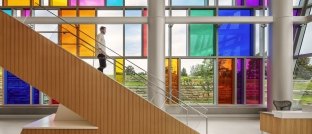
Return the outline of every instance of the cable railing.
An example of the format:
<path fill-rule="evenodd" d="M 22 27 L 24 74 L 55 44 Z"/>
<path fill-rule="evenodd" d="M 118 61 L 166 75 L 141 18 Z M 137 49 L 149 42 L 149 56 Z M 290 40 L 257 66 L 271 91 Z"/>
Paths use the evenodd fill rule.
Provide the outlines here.
<path fill-rule="evenodd" d="M 197 103 L 193 103 L 206 111 L 206 113 L 203 113 L 191 106 L 184 102 L 179 98 L 175 96 L 171 95 L 171 93 L 167 91 L 167 90 L 160 87 L 156 84 L 150 81 L 146 78 L 136 73 L 130 76 L 134 78 L 139 81 L 145 80 L 143 81 L 146 81 L 142 83 L 148 87 L 155 87 L 160 90 L 154 91 L 152 92 L 157 94 L 151 97 L 153 98 L 147 99 L 149 98 L 143 98 L 151 102 L 153 102 L 154 99 L 156 95 L 160 95 L 165 98 L 163 104 L 166 104 L 167 101 L 172 102 L 180 107 L 184 110 L 186 111 L 186 123 L 188 126 L 188 120 L 187 118 L 190 110 L 194 111 L 202 117 L 206 119 L 206 133 L 208 133 L 208 118 L 206 114 L 207 114 L 208 110 L 207 108 Z M 124 57 L 113 50 L 109 48 L 86 33 L 80 30 L 76 25 L 68 23 L 67 21 L 50 11 L 39 5 L 37 5 L 47 11 L 67 24 L 75 28 L 78 32 L 83 34 L 85 35 L 94 41 L 98 44 L 103 46 L 108 50 L 112 52 L 118 56 L 122 57 Z M 60 33 L 64 33 L 64 34 L 68 33 L 74 36 L 81 41 L 85 43 L 86 44 L 78 44 L 87 49 L 94 54 L 92 55 L 95 56 L 95 54 L 96 48 L 92 45 L 77 35 L 71 32 L 67 28 L 63 27 L 60 25 L 62 29 L 66 30 L 65 31 Z M 150 76 L 161 82 L 161 83 L 165 85 L 166 83 L 158 78 L 150 74 L 145 70 L 131 61 L 127 59 L 124 59 L 128 62 L 134 66 L 141 70 L 148 76 Z M 118 69 L 124 70 L 124 64 L 119 62 L 120 61 L 115 60 L 115 64 L 116 63 L 122 66 L 122 67 L 115 65 Z M 105 54 L 108 58 L 113 59 L 115 58 L 113 58 L 106 54 Z M 25 23 L 28 17 L 25 17 L 23 21 Z M 114 63 L 108 60 L 107 61 L 114 65 Z M 177 92 L 183 96 L 183 94 L 179 91 Z M 164 110 L 166 112 L 162 106 L 160 109 Z M 167 96 L 167 94 L 169 95 L 171 96 Z"/>

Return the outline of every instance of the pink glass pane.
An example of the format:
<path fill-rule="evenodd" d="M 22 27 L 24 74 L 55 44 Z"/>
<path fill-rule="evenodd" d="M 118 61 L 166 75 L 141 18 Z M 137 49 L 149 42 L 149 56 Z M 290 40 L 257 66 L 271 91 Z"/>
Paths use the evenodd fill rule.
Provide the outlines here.
<path fill-rule="evenodd" d="M 77 6 L 77 0 L 70 0 L 69 2 L 69 6 Z"/>
<path fill-rule="evenodd" d="M 261 104 L 262 100 L 262 90 L 261 92 L 262 86 L 262 60 L 260 59 L 246 59 L 246 103 L 249 104 Z"/>
<path fill-rule="evenodd" d="M 22 10 L 22 16 L 25 17 L 30 17 L 31 15 L 31 11 L 27 9 L 28 10 Z"/>
<path fill-rule="evenodd" d="M 104 6 L 105 0 L 79 0 L 79 6 Z"/>

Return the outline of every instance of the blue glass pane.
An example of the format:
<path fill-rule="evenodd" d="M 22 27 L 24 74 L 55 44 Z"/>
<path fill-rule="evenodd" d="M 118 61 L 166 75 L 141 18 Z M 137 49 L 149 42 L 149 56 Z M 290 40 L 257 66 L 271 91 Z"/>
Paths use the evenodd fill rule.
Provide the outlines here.
<path fill-rule="evenodd" d="M 218 30 L 219 56 L 252 56 L 253 54 L 253 26 L 250 24 L 221 24 Z M 253 16 L 253 12 L 250 10 L 219 10 L 219 16 Z"/>
<path fill-rule="evenodd" d="M 128 17 L 141 17 L 142 15 L 142 10 L 125 10 L 125 16 Z"/>
<path fill-rule="evenodd" d="M 5 71 L 4 78 L 4 84 L 5 104 L 30 104 L 30 85 L 26 83 L 20 79 L 9 72 Z"/>
<path fill-rule="evenodd" d="M 107 6 L 123 6 L 124 1 L 122 0 L 107 0 Z"/>
<path fill-rule="evenodd" d="M 32 91 L 32 96 L 33 98 L 32 97 L 33 104 L 40 104 L 40 91 L 35 88 L 33 88 Z"/>
<path fill-rule="evenodd" d="M 2 10 L 3 12 L 11 16 L 12 16 L 12 11 L 10 10 L 4 9 L 6 10 Z"/>
<path fill-rule="evenodd" d="M 172 5 L 175 6 L 204 6 L 205 4 L 205 0 L 172 0 Z"/>

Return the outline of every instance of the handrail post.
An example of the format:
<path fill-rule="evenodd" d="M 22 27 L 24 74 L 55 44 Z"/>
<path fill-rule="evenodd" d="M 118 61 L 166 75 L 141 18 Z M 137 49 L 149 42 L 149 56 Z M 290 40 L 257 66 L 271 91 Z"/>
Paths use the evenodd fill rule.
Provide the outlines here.
<path fill-rule="evenodd" d="M 208 117 L 206 115 L 205 119 L 206 117 L 206 134 L 208 134 Z"/>

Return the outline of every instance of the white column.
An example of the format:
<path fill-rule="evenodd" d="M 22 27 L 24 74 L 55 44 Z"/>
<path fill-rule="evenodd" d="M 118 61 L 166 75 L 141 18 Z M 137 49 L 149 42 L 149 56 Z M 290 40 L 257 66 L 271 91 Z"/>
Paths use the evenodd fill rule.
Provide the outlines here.
<path fill-rule="evenodd" d="M 292 69 L 293 63 L 293 19 L 292 21 L 293 13 L 293 9 L 292 0 L 271 0 L 271 13 L 273 17 L 273 23 L 270 27 L 270 38 L 269 53 L 268 76 L 268 106 L 269 110 L 273 110 L 273 100 L 292 100 L 293 78 L 293 67 Z"/>
<path fill-rule="evenodd" d="M 150 81 L 148 89 L 148 99 L 152 101 L 155 105 L 159 107 L 163 107 L 164 106 L 165 98 L 165 63 L 165 1 L 163 0 L 149 0 L 148 3 L 148 71 L 149 75 L 148 76 L 148 80 Z"/>

